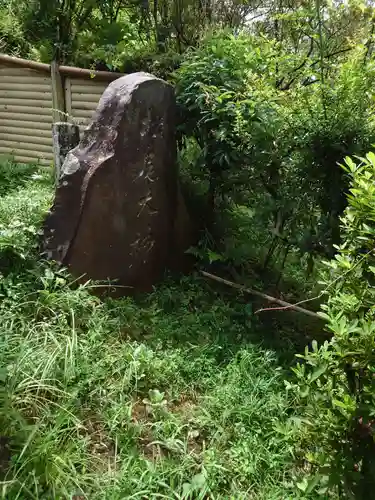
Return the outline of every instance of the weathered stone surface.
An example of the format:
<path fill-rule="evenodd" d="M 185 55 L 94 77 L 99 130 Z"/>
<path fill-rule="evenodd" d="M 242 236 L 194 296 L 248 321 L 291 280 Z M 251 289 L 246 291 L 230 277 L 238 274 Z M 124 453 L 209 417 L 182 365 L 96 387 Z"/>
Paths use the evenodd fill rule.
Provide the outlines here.
<path fill-rule="evenodd" d="M 102 96 L 92 123 L 85 132 L 78 146 L 68 154 L 62 168 L 53 206 L 45 221 L 44 234 L 44 250 L 47 257 L 67 265 L 74 275 L 97 280 L 116 280 L 118 284 L 138 290 L 148 290 L 161 277 L 168 266 L 175 248 L 173 244 L 174 227 L 177 211 L 177 183 L 175 129 L 175 102 L 173 88 L 163 81 L 145 73 L 136 73 L 118 79 L 109 85 Z"/>
<path fill-rule="evenodd" d="M 61 173 L 62 166 L 69 151 L 78 145 L 80 137 L 79 132 L 79 127 L 74 124 L 66 122 L 57 122 L 52 125 L 52 131 L 54 154 L 55 178 L 56 185 L 58 183 Z"/>

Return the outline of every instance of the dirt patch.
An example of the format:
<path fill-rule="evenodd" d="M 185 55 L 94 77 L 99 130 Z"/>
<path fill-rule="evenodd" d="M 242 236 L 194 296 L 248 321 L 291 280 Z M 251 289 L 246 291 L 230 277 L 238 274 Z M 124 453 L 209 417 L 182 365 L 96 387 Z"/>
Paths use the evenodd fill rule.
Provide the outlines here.
<path fill-rule="evenodd" d="M 188 443 L 187 441 L 188 448 L 188 452 L 193 455 L 200 455 L 203 451 L 205 447 L 205 440 L 203 435 L 201 431 L 195 430 L 193 429 L 188 432 Z"/>
<path fill-rule="evenodd" d="M 197 407 L 197 402 L 195 396 L 187 395 L 181 395 L 179 399 L 171 405 L 170 409 L 172 413 L 180 415 L 183 419 L 188 421 L 194 417 Z"/>
<path fill-rule="evenodd" d="M 92 416 L 90 417 L 86 417 L 83 422 L 80 431 L 80 435 L 86 438 L 88 443 L 88 450 L 93 460 L 92 466 L 96 469 L 103 470 L 108 470 L 108 468 L 115 469 L 116 467 L 116 448 L 115 444 L 108 436 L 103 422 L 98 417 Z"/>
<path fill-rule="evenodd" d="M 153 334 L 148 331 L 142 328 L 142 329 L 133 326 L 131 327 L 127 327 L 120 330 L 118 337 L 119 340 L 125 342 L 137 340 L 136 341 L 144 342 L 148 339 L 152 338 Z"/>
<path fill-rule="evenodd" d="M 187 435 L 187 446 L 189 453 L 196 455 L 200 455 L 205 447 L 205 433 L 196 418 L 198 406 L 197 395 L 195 394 L 182 394 L 178 400 L 172 405 L 171 410 L 173 413 L 179 415 L 184 422 L 186 422 L 188 428 Z"/>
<path fill-rule="evenodd" d="M 154 437 L 152 434 L 151 430 L 147 429 L 148 430 L 143 431 L 139 439 L 138 445 L 141 452 L 144 458 L 150 461 L 155 462 L 159 461 L 167 457 L 169 453 L 160 443 L 156 442 Z"/>
<path fill-rule="evenodd" d="M 186 395 L 181 395 L 179 399 L 172 402 L 167 401 L 162 407 L 162 411 L 166 413 L 166 414 L 177 415 L 186 423 L 193 419 L 197 406 L 196 399 Z M 133 422 L 145 424 L 155 422 L 155 419 L 159 420 L 159 416 L 156 418 L 157 411 L 153 412 L 152 405 L 147 404 L 147 400 L 137 400 L 132 404 L 131 418 Z"/>
<path fill-rule="evenodd" d="M 138 446 L 143 456 L 148 460 L 155 461 L 162 459 L 173 454 L 173 451 L 159 442 L 155 437 L 152 430 L 153 424 L 160 418 L 155 415 L 150 407 L 142 401 L 139 400 L 133 403 L 131 415 L 131 419 L 139 428 Z M 186 442 L 188 454 L 200 455 L 205 447 L 204 431 L 200 429 L 195 418 L 197 406 L 196 398 L 191 395 L 181 395 L 179 399 L 172 402 L 168 402 L 165 407 L 165 411 L 170 414 L 170 418 L 174 418 L 178 417 L 185 424 L 183 434 L 180 439 Z"/>
<path fill-rule="evenodd" d="M 160 444 L 155 442 L 156 440 L 153 435 L 151 427 L 154 420 L 153 415 L 148 406 L 138 399 L 132 404 L 131 420 L 135 425 L 139 426 L 138 447 L 142 456 L 146 459 L 154 462 L 162 459 L 167 455 Z"/>
<path fill-rule="evenodd" d="M 152 416 L 147 407 L 142 401 L 138 400 L 132 404 L 131 419 L 134 423 L 143 423 L 152 422 Z"/>

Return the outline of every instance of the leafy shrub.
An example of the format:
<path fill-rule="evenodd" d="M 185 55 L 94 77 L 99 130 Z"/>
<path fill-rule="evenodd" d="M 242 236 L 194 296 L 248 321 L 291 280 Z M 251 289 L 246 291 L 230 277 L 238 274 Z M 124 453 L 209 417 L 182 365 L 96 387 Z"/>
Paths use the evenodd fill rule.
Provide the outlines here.
<path fill-rule="evenodd" d="M 286 492 L 293 494 L 293 478 L 299 471 L 294 471 L 291 447 L 299 432 L 286 421 L 293 410 L 285 396 L 282 369 L 278 368 L 275 355 L 250 342 L 251 319 L 243 303 L 229 301 L 198 277 L 188 277 L 177 283 L 168 282 L 143 298 L 100 301 L 89 293 L 90 285 L 77 285 L 67 272 L 38 259 L 34 248 L 36 233 L 51 199 L 52 189 L 40 179 L 0 198 L 0 224 L 8 230 L 15 220 L 19 222 L 7 241 L 0 236 L 0 245 L 8 244 L 14 254 L 27 256 L 18 267 L 9 262 L 6 275 L 0 277 L 0 428 L 10 447 L 10 459 L 0 456 L 0 475 L 3 496 L 10 500 L 35 498 L 42 499 L 86 496 L 95 499 L 120 499 L 138 495 L 150 498 L 189 498 L 193 496 L 246 497 L 250 487 L 260 499 L 278 498 Z M 32 227 L 36 230 L 24 235 L 25 227 Z M 260 417 L 259 408 L 263 409 L 265 416 Z"/>
<path fill-rule="evenodd" d="M 277 253 L 287 255 L 291 252 L 308 256 L 308 270 L 312 270 L 313 258 L 319 255 L 332 256 L 334 247 L 340 240 L 339 218 L 346 205 L 345 192 L 348 183 L 337 165 L 344 156 L 357 154 L 369 148 L 375 139 L 373 112 L 373 94 L 369 89 L 374 87 L 375 67 L 373 62 L 363 63 L 363 48 L 353 52 L 350 61 L 338 65 L 326 63 L 324 80 L 318 64 L 308 65 L 298 81 L 286 89 L 278 88 L 278 81 L 293 65 L 293 56 L 285 53 L 275 42 L 243 33 L 235 36 L 227 32 L 220 32 L 206 38 L 198 49 L 189 53 L 176 75 L 177 100 L 180 108 L 181 160 L 185 171 L 189 163 L 192 183 L 205 186 L 206 210 L 209 227 L 223 209 L 238 204 L 251 209 L 269 241 L 264 256 L 265 267 Z M 196 143 L 195 154 L 191 155 L 191 140 Z M 264 241 L 265 235 L 261 234 L 258 239 Z"/>
<path fill-rule="evenodd" d="M 198 161 L 201 171 L 198 178 L 207 184 L 208 203 L 211 210 L 215 209 L 218 196 L 224 197 L 238 181 L 237 175 L 246 164 L 247 149 L 244 144 L 244 137 L 241 128 L 245 122 L 248 129 L 265 120 L 262 114 L 269 110 L 270 106 L 257 106 L 257 102 L 263 103 L 271 101 L 265 76 L 271 73 L 267 60 L 272 60 L 271 53 L 273 49 L 272 44 L 264 44 L 263 54 L 256 43 L 246 35 L 236 36 L 226 32 L 208 36 L 199 49 L 188 54 L 185 60 L 176 74 L 176 85 L 177 99 L 180 109 L 180 132 L 183 138 L 194 138 L 202 151 Z M 257 94 L 262 94 L 262 98 L 257 99 Z M 266 51 L 270 52 L 268 59 Z"/>
<path fill-rule="evenodd" d="M 339 218 L 346 206 L 346 192 L 348 185 L 348 180 L 339 164 L 343 157 L 357 155 L 369 149 L 375 138 L 373 111 L 373 93 L 368 90 L 374 87 L 375 67 L 373 63 L 363 64 L 363 54 L 360 49 L 350 60 L 332 69 L 326 81 L 292 90 L 288 102 L 290 127 L 294 136 L 287 134 L 291 154 L 283 160 L 285 166 L 283 171 L 290 167 L 291 172 L 286 181 L 296 180 L 288 191 L 288 198 L 293 200 L 293 205 L 300 217 L 303 224 L 303 232 L 297 233 L 300 248 L 327 255 L 331 258 L 335 254 L 334 245 L 340 242 Z M 318 80 L 319 74 L 315 73 L 314 78 Z"/>
<path fill-rule="evenodd" d="M 170 79 L 172 74 L 179 66 L 182 60 L 182 56 L 179 54 L 172 51 L 164 53 L 156 53 L 147 48 L 147 51 L 136 51 L 132 54 L 124 58 L 121 62 L 121 68 L 124 73 L 130 73 L 140 71 L 148 72 L 166 80 Z"/>
<path fill-rule="evenodd" d="M 375 491 L 375 352 L 374 348 L 375 328 L 374 292 L 375 274 L 374 242 L 375 238 L 375 153 L 370 153 L 356 162 L 347 157 L 343 169 L 350 180 L 349 203 L 342 218 L 343 240 L 334 259 L 326 263 L 328 268 L 325 279 L 328 296 L 322 315 L 327 320 L 327 329 L 334 336 L 321 345 L 314 342 L 310 351 L 307 347 L 302 363 L 295 368 L 298 384 L 295 388 L 302 404 L 307 406 L 303 412 L 307 438 L 312 445 L 307 457 L 319 474 L 313 479 L 315 485 L 319 482 L 326 489 L 337 488 L 344 498 L 364 498 L 369 491 Z"/>
<path fill-rule="evenodd" d="M 26 182 L 31 180 L 32 176 L 37 173 L 37 166 L 32 164 L 18 164 L 13 161 L 8 159 L 4 159 L 4 160 L 0 158 L 0 196 L 3 196 L 9 192 L 17 189 L 23 186 Z"/>
<path fill-rule="evenodd" d="M 0 277 L 25 266 L 34 258 L 38 247 L 38 237 L 40 229 L 41 218 L 48 208 L 51 198 L 48 184 L 49 176 L 46 172 L 38 174 L 36 165 L 19 164 L 9 161 L 2 161 L 0 165 Z"/>
<path fill-rule="evenodd" d="M 0 51 L 6 53 L 16 56 L 24 56 L 30 51 L 30 43 L 25 39 L 20 20 L 17 17 L 11 9 L 0 3 Z"/>

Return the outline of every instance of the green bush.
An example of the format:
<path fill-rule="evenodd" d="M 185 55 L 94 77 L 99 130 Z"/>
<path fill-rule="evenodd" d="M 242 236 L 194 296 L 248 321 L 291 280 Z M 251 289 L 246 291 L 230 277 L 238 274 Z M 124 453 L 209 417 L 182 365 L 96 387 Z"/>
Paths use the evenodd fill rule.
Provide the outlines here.
<path fill-rule="evenodd" d="M 363 52 L 359 49 L 348 61 L 332 68 L 326 80 L 313 85 L 292 89 L 287 105 L 288 119 L 292 133 L 285 135 L 290 153 L 283 158 L 284 165 L 283 172 L 291 170 L 287 180 L 293 188 L 286 191 L 288 200 L 293 200 L 293 210 L 299 214 L 303 229 L 297 236 L 299 248 L 333 257 L 335 252 L 334 245 L 340 243 L 340 217 L 346 206 L 346 193 L 348 181 L 338 163 L 346 156 L 353 156 L 370 149 L 375 139 L 373 95 L 369 89 L 374 88 L 375 67 L 373 61 L 363 65 Z M 315 74 L 316 80 L 320 76 Z"/>
<path fill-rule="evenodd" d="M 279 76 L 287 72 L 293 64 L 293 56 L 287 54 L 273 41 L 243 33 L 235 36 L 226 32 L 218 32 L 202 41 L 201 46 L 187 55 L 176 75 L 176 90 L 180 113 L 181 159 L 185 173 L 188 165 L 192 184 L 203 186 L 209 223 L 218 218 L 225 208 L 238 204 L 251 209 L 263 229 L 258 238 L 262 242 L 267 234 L 268 240 L 264 264 L 268 264 L 279 248 L 281 252 L 308 255 L 308 268 L 312 268 L 313 258 L 320 255 L 333 256 L 335 246 L 340 240 L 339 218 L 346 206 L 345 192 L 347 183 L 338 164 L 345 155 L 354 155 L 368 149 L 375 140 L 373 94 L 369 89 L 374 88 L 375 67 L 372 61 L 363 64 L 363 48 L 354 51 L 349 61 L 339 64 L 326 64 L 324 81 L 318 65 L 308 65 L 305 72 L 295 84 L 283 90 L 278 87 Z M 196 145 L 192 155 L 192 139 Z"/>
<path fill-rule="evenodd" d="M 288 420 L 294 410 L 285 396 L 283 369 L 274 352 L 258 345 L 248 308 L 235 295 L 234 300 L 212 288 L 201 278 L 192 275 L 177 282 L 167 281 L 145 297 L 101 301 L 90 293 L 90 283 L 81 286 L 65 271 L 39 258 L 35 248 L 39 228 L 51 201 L 54 186 L 39 178 L 0 198 L 0 260 L 9 249 L 21 260 L 18 266 L 11 259 L 0 279 L 0 467 L 1 495 L 8 500 L 86 498 L 116 500 L 127 498 L 246 498 L 250 489 L 258 499 L 295 498 L 292 481 L 301 474 L 290 450 L 300 431 Z M 9 446 L 9 454 L 4 452 L 4 440 Z"/>
<path fill-rule="evenodd" d="M 242 128 L 246 123 L 246 129 L 259 134 L 259 142 L 268 140 L 272 131 L 263 125 L 268 125 L 273 118 L 272 99 L 272 90 L 267 82 L 267 73 L 271 79 L 271 69 L 267 61 L 272 61 L 272 43 L 264 43 L 262 52 L 254 40 L 245 35 L 235 36 L 226 31 L 208 36 L 199 49 L 188 54 L 180 68 L 176 73 L 176 91 L 180 114 L 180 132 L 182 141 L 193 138 L 197 142 L 201 153 L 193 167 L 193 176 L 206 183 L 209 209 L 214 210 L 217 206 L 218 200 L 233 191 L 238 183 L 243 181 L 245 176 L 249 178 L 249 166 L 246 158 L 250 145 Z"/>
<path fill-rule="evenodd" d="M 306 458 L 313 466 L 317 474 L 312 481 L 325 489 L 338 489 L 344 498 L 364 498 L 369 491 L 375 491 L 375 351 L 374 347 L 375 329 L 375 258 L 374 251 L 375 229 L 375 153 L 370 153 L 354 162 L 351 158 L 346 158 L 343 170 L 350 180 L 350 189 L 348 197 L 348 206 L 342 218 L 343 239 L 333 260 L 326 263 L 328 268 L 325 278 L 326 289 L 328 296 L 322 315 L 327 320 L 327 328 L 333 337 L 320 345 L 313 341 L 311 350 L 307 348 L 302 362 L 294 370 L 297 376 L 298 386 L 294 386 L 302 404 L 307 442 L 312 443 Z"/>
<path fill-rule="evenodd" d="M 40 229 L 41 211 L 48 208 L 48 203 L 50 202 L 49 189 L 44 181 L 49 181 L 49 174 L 45 172 L 38 172 L 37 166 L 30 164 L 18 164 L 9 160 L 0 161 L 0 284 L 2 275 L 6 275 L 17 268 L 22 268 L 27 265 L 28 261 L 35 257 L 35 252 L 38 246 L 37 237 Z M 24 189 L 27 185 L 28 189 L 26 197 Z M 35 187 L 38 182 L 38 188 Z M 19 218 L 21 213 L 23 217 Z"/>
<path fill-rule="evenodd" d="M 5 159 L 0 158 L 0 196 L 4 196 L 6 194 L 10 192 L 18 189 L 26 183 L 31 180 L 33 176 L 37 174 L 38 167 L 33 164 L 19 164 L 9 159 L 3 158 Z"/>
<path fill-rule="evenodd" d="M 0 3 L 0 51 L 9 54 L 20 57 L 27 55 L 31 47 L 29 41 L 25 39 L 21 22 L 11 9 Z"/>

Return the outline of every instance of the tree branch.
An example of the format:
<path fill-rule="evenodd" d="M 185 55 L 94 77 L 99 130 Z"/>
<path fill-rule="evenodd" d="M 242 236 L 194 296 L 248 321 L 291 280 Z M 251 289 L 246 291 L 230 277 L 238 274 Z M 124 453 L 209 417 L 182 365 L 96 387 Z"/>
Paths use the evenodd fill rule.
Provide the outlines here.
<path fill-rule="evenodd" d="M 346 48 L 338 50 L 324 56 L 324 59 L 330 59 L 330 58 L 343 53 L 353 50 L 353 47 L 346 47 Z M 280 89 L 284 91 L 289 89 L 294 82 L 298 77 L 300 75 L 297 75 L 291 79 L 287 84 Z M 303 87 L 320 81 L 320 79 L 315 79 L 317 80 L 307 80 L 307 83 L 302 83 Z M 320 59 L 311 63 L 310 66 L 311 68 L 321 62 L 321 60 Z M 302 69 L 302 65 L 300 69 Z M 293 72 L 295 71 L 297 70 L 293 70 Z"/>
<path fill-rule="evenodd" d="M 282 310 L 286 310 L 290 309 L 321 320 L 322 318 L 316 313 L 307 309 L 289 303 L 284 301 L 260 292 L 222 278 L 207 272 L 201 270 L 201 274 L 207 278 L 226 285 L 249 294 L 257 296 L 267 300 L 269 302 L 278 304 L 282 306 Z M 274 310 L 281 310 L 281 308 L 277 308 Z M 270 310 L 269 308 L 264 310 Z M 261 310 L 257 311 L 260 312 Z"/>
<path fill-rule="evenodd" d="M 305 58 L 301 64 L 293 69 L 290 73 L 291 74 L 295 73 L 302 69 L 306 64 L 310 57 L 313 51 L 314 43 L 314 41 L 311 37 L 310 42 L 310 46 L 308 52 L 305 57 Z M 291 79 L 281 90 L 285 90 L 289 89 L 291 85 L 295 80 L 298 76 L 297 74 L 296 76 Z M 284 81 L 284 77 L 276 84 L 277 88 L 279 88 L 283 82 Z"/>
<path fill-rule="evenodd" d="M 373 41 L 375 28 L 375 17 L 373 17 L 371 25 L 371 31 L 368 40 L 365 45 L 366 47 L 366 53 L 364 59 L 364 63 L 365 63 L 370 53 L 371 47 Z"/>

